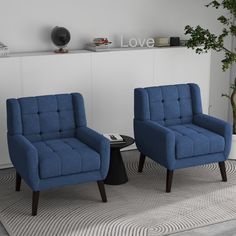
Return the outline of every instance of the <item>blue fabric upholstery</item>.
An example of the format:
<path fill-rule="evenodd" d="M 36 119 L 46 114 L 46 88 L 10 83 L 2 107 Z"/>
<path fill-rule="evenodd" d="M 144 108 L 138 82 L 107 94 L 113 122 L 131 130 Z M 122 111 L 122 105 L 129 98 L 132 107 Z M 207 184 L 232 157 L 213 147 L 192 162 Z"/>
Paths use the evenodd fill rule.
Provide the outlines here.
<path fill-rule="evenodd" d="M 38 150 L 39 168 L 39 176 L 41 179 L 59 176 L 91 171 L 100 169 L 100 157 L 98 153 L 89 147 L 85 144 L 74 138 L 64 138 L 60 139 L 56 139 L 37 142 L 33 143 L 34 147 Z"/>
<path fill-rule="evenodd" d="M 199 88 L 194 84 L 189 85 L 164 86 L 156 87 L 151 87 L 144 89 L 135 89 L 135 118 L 141 120 L 150 120 L 166 126 L 173 125 L 188 123 L 192 122 L 193 114 L 201 113 L 201 99 L 198 98 L 200 93 Z"/>
<path fill-rule="evenodd" d="M 225 147 L 225 145 L 224 138 L 221 136 L 208 130 L 193 124 L 185 124 L 181 125 L 169 126 L 168 128 L 172 130 L 175 134 L 176 148 L 175 147 L 176 153 L 176 158 L 178 159 L 198 156 L 212 153 L 223 152 Z"/>
<path fill-rule="evenodd" d="M 199 114 L 194 117 L 194 122 L 195 124 L 205 128 L 224 137 L 225 141 L 225 146 L 224 153 L 225 157 L 228 157 L 229 153 L 230 153 L 232 137 L 232 127 L 231 125 L 227 123 L 227 124 L 223 121 L 214 117 L 209 116 L 204 114 Z"/>
<path fill-rule="evenodd" d="M 172 85 L 155 87 L 141 88 L 135 89 L 134 114 L 135 112 L 134 123 L 134 131 L 136 144 L 140 152 L 169 169 L 170 170 L 209 163 L 223 161 L 227 159 L 230 151 L 232 135 L 232 128 L 231 124 L 215 118 L 202 114 L 201 96 L 199 86 L 195 84 L 181 84 L 179 85 Z"/>
<path fill-rule="evenodd" d="M 83 142 L 100 154 L 100 159 L 101 163 L 100 170 L 102 178 L 103 179 L 105 179 L 108 172 L 109 163 L 110 159 L 106 157 L 109 156 L 110 156 L 110 149 L 106 148 L 105 149 L 104 146 L 107 147 L 108 144 L 110 144 L 108 140 L 103 138 L 105 137 L 95 131 L 87 127 L 80 127 L 77 132 L 77 137 Z"/>
<path fill-rule="evenodd" d="M 71 95 L 66 95 L 44 96 L 28 98 L 21 98 L 18 100 L 21 108 L 22 124 L 22 134 L 31 141 L 36 141 L 43 140 L 69 137 L 73 137 L 75 133 L 75 121 L 73 108 L 72 97 Z"/>
<path fill-rule="evenodd" d="M 57 187 L 69 184 L 74 184 L 84 182 L 103 180 L 106 176 L 108 171 L 110 154 L 110 145 L 108 140 L 96 132 L 91 130 L 87 126 L 83 98 L 79 93 L 66 94 L 31 97 L 7 100 L 8 143 L 10 156 L 13 164 L 17 171 L 26 182 L 34 191 L 38 191 L 53 187 Z"/>

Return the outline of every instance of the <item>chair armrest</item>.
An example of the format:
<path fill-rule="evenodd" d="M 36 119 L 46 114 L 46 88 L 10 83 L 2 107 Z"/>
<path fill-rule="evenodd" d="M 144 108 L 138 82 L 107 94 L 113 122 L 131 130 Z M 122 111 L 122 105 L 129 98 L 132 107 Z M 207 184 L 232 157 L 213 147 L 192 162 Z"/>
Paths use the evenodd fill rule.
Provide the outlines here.
<path fill-rule="evenodd" d="M 228 156 L 231 148 L 232 136 L 232 125 L 229 123 L 211 116 L 203 114 L 198 114 L 200 115 L 195 115 L 193 121 L 195 124 L 211 131 L 220 135 L 224 137 L 225 141 L 225 149 L 224 153 L 227 158 Z"/>
<path fill-rule="evenodd" d="M 13 164 L 16 170 L 26 182 L 33 190 L 37 190 L 38 185 L 40 180 L 39 178 L 38 167 L 38 153 L 35 147 L 31 144 L 29 140 L 27 139 L 22 135 L 9 135 L 8 133 L 8 145 L 10 157 Z"/>
<path fill-rule="evenodd" d="M 224 137 L 228 135 L 232 136 L 232 125 L 229 123 L 211 116 L 203 114 L 197 114 L 199 115 L 195 115 L 194 118 L 193 122 L 199 126 L 200 126 L 218 134 Z"/>
<path fill-rule="evenodd" d="M 158 123 L 150 121 L 144 121 L 134 120 L 134 126 L 135 138 L 136 144 L 138 148 L 143 154 L 148 156 L 152 159 L 156 161 L 170 170 L 173 170 L 176 162 L 175 155 L 175 136 L 174 132 L 167 128 L 158 124 Z"/>
<path fill-rule="evenodd" d="M 109 167 L 110 159 L 110 141 L 102 135 L 95 131 L 87 127 L 79 127 L 77 131 L 77 138 L 81 141 L 83 142 L 96 151 L 100 154 L 101 162 L 101 174 L 104 180 L 107 175 Z"/>

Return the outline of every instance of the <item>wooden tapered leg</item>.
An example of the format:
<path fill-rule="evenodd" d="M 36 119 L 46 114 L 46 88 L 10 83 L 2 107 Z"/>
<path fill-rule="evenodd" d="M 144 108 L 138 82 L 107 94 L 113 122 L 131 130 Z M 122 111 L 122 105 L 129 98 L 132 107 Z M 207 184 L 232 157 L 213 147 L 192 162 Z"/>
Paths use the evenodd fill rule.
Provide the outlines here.
<path fill-rule="evenodd" d="M 38 205 L 39 197 L 40 192 L 38 191 L 33 191 L 32 198 L 32 216 L 36 216 L 37 214 Z"/>
<path fill-rule="evenodd" d="M 21 181 L 21 175 L 20 177 L 19 173 L 16 172 L 16 182 L 15 189 L 16 191 L 20 191 Z"/>
<path fill-rule="evenodd" d="M 141 173 L 143 171 L 143 167 L 145 162 L 145 158 L 146 158 L 144 154 L 141 153 L 140 156 L 139 164 L 138 168 L 138 172 Z"/>
<path fill-rule="evenodd" d="M 166 186 L 166 191 L 167 193 L 171 192 L 172 181 L 173 177 L 173 172 L 175 171 L 171 170 L 168 170 L 167 168 Z"/>
<path fill-rule="evenodd" d="M 219 166 L 222 178 L 223 183 L 224 182 L 227 182 L 227 177 L 225 165 L 225 164 L 224 160 L 223 162 L 219 162 Z"/>
<path fill-rule="evenodd" d="M 105 191 L 104 182 L 102 181 L 97 181 L 98 186 L 102 200 L 103 202 L 107 202 L 106 192 Z"/>

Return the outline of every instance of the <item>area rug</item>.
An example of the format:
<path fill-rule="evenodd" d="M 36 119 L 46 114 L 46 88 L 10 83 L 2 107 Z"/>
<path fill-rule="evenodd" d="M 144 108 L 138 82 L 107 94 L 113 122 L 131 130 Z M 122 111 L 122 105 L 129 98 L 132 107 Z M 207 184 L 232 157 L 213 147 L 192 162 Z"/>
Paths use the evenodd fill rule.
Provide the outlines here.
<path fill-rule="evenodd" d="M 165 235 L 234 219 L 236 219 L 236 162 L 229 160 L 226 164 L 228 176 L 228 183 L 221 182 L 220 172 L 217 164 L 179 170 L 174 173 L 174 179 L 171 193 L 165 193 L 165 180 L 166 170 L 150 160 L 146 162 L 143 173 L 137 173 L 138 157 L 138 152 L 128 152 L 123 154 L 129 179 L 128 183 L 117 186 L 106 185 L 108 203 L 102 203 L 96 183 L 90 183 L 50 190 L 41 193 L 40 197 L 38 214 L 35 218 L 30 215 L 31 209 L 31 190 L 23 183 L 21 192 L 14 192 L 15 177 L 14 170 L 0 171 L 0 219 L 8 232 L 12 236 L 51 236 L 55 235 L 68 236 L 152 236 Z"/>

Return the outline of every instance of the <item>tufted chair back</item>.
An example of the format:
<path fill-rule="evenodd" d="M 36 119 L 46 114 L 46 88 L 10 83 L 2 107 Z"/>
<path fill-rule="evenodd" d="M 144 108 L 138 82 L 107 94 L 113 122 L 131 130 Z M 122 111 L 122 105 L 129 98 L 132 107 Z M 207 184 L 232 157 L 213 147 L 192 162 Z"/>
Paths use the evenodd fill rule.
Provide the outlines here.
<path fill-rule="evenodd" d="M 16 99 L 7 99 L 8 135 L 15 135 L 20 134 L 25 136 L 29 141 L 34 142 L 43 140 L 63 138 L 74 137 L 76 132 L 76 129 L 81 126 L 86 126 L 86 121 L 83 98 L 79 93 L 72 94 L 64 94 L 43 96 L 33 97 L 28 97 Z"/>
<path fill-rule="evenodd" d="M 195 84 L 180 84 L 178 85 L 171 85 L 154 87 L 142 88 L 135 89 L 135 119 L 143 121 L 146 120 L 150 120 L 158 123 L 165 126 L 175 125 L 187 123 L 191 123 L 194 115 L 202 112 L 201 98 L 199 86 Z"/>

